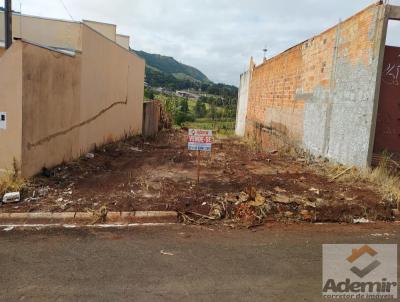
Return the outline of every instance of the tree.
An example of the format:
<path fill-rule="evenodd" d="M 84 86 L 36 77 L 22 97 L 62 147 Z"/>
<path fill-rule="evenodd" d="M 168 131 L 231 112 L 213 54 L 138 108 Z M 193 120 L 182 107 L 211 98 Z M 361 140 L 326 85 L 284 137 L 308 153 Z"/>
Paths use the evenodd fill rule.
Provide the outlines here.
<path fill-rule="evenodd" d="M 189 108 L 188 99 L 186 98 L 182 98 L 180 102 L 180 111 L 186 113 L 190 112 L 189 111 Z"/>
<path fill-rule="evenodd" d="M 205 117 L 207 113 L 207 111 L 205 103 L 204 103 L 199 100 L 196 103 L 194 110 L 195 110 L 196 117 L 199 118 Z"/>
<path fill-rule="evenodd" d="M 210 113 L 210 117 L 213 119 L 211 120 L 215 120 L 217 116 L 217 110 L 214 102 L 212 102 L 211 104 Z"/>
<path fill-rule="evenodd" d="M 155 96 L 153 90 L 150 88 L 145 88 L 144 93 L 144 95 L 145 99 L 154 100 Z"/>
<path fill-rule="evenodd" d="M 177 113 L 175 117 L 175 123 L 180 126 L 182 126 L 183 123 L 188 122 L 194 122 L 195 120 L 194 116 L 192 114 L 188 113 L 186 113 L 181 111 Z"/>

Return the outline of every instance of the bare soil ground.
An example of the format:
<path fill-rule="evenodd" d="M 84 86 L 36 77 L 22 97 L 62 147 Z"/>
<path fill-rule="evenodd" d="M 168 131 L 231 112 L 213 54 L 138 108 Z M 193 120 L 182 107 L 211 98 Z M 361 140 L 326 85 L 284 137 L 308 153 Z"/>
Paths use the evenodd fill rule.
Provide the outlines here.
<path fill-rule="evenodd" d="M 97 210 L 105 206 L 110 211 L 165 210 L 178 210 L 190 221 L 195 217 L 204 219 L 233 218 L 246 221 L 253 225 L 256 221 L 275 220 L 301 220 L 317 222 L 351 222 L 359 217 L 371 220 L 391 220 L 393 204 L 383 199 L 371 184 L 359 180 L 349 185 L 333 181 L 322 174 L 319 163 L 310 164 L 304 159 L 257 151 L 235 138 L 216 139 L 211 156 L 204 154 L 201 163 L 201 179 L 199 188 L 197 184 L 197 168 L 196 153 L 190 153 L 187 149 L 185 131 L 172 130 L 161 133 L 156 139 L 148 141 L 137 137 L 103 147 L 93 153 L 94 158 L 85 157 L 73 162 L 56 168 L 32 179 L 23 195 L 24 199 L 21 203 L 0 206 L 0 212 L 69 212 Z"/>

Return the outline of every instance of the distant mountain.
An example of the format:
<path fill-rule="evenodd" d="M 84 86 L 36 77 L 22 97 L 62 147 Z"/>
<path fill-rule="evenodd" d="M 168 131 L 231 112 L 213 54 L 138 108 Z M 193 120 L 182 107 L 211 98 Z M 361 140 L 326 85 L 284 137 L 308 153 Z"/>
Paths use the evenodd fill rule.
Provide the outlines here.
<path fill-rule="evenodd" d="M 147 67 L 152 70 L 157 72 L 161 72 L 167 75 L 171 75 L 180 80 L 190 80 L 196 82 L 211 82 L 202 72 L 195 68 L 181 63 L 177 61 L 172 57 L 165 56 L 157 54 L 153 54 L 147 53 L 143 51 L 135 51 L 137 55 L 141 57 L 146 60 Z"/>
<path fill-rule="evenodd" d="M 182 90 L 193 90 L 212 95 L 219 96 L 226 100 L 236 101 L 238 94 L 238 88 L 232 85 L 220 84 L 216 84 L 209 80 L 207 76 L 197 69 L 193 67 L 180 63 L 173 58 L 157 54 L 152 54 L 141 51 L 130 50 L 146 60 L 146 82 L 152 87 L 161 87 L 171 91 Z"/>

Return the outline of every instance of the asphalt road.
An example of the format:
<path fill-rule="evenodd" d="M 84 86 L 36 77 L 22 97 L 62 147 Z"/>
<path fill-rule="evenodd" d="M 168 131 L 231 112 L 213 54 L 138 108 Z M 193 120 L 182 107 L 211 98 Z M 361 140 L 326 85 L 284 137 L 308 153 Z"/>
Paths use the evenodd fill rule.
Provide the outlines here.
<path fill-rule="evenodd" d="M 224 228 L 207 228 L 176 226 L 138 227 L 127 229 L 53 229 L 0 231 L 0 301 L 217 301 L 321 301 L 322 243 L 398 243 L 400 238 L 400 224 L 375 225 L 348 226 L 318 225 L 273 225 L 254 230 L 232 230 Z"/>

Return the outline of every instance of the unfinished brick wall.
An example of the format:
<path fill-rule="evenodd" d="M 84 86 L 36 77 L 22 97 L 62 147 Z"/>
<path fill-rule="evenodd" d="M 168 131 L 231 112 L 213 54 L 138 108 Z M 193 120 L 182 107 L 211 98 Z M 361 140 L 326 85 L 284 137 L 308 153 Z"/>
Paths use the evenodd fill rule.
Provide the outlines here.
<path fill-rule="evenodd" d="M 271 140 L 275 137 L 269 136 L 261 136 L 258 132 L 265 128 L 288 137 L 296 141 L 301 141 L 303 136 L 304 102 L 299 102 L 295 100 L 295 93 L 301 79 L 301 73 L 303 66 L 301 51 L 301 44 L 272 59 L 267 61 L 262 65 L 255 68 L 253 72 L 250 84 L 249 99 L 247 115 L 246 132 L 251 135 L 257 138 L 263 139 L 263 143 L 274 146 L 274 144 Z"/>
<path fill-rule="evenodd" d="M 290 142 L 302 147 L 314 154 L 330 158 L 343 163 L 364 166 L 368 164 L 373 138 L 375 104 L 378 79 L 380 72 L 378 67 L 382 53 L 381 48 L 385 25 L 385 6 L 379 3 L 368 7 L 354 16 L 332 28 L 286 51 L 254 68 L 250 84 L 246 125 L 246 135 L 254 138 L 267 146 L 275 147 L 281 141 Z"/>

